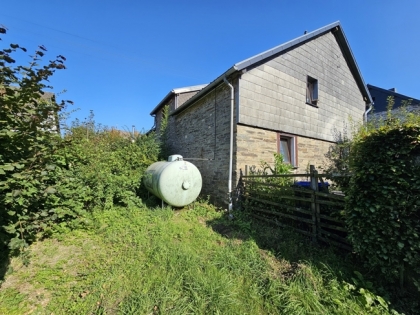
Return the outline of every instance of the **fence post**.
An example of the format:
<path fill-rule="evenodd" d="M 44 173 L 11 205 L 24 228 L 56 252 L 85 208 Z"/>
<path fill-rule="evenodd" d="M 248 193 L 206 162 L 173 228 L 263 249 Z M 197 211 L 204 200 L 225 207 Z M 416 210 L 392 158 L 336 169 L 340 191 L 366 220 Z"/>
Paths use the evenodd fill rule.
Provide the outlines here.
<path fill-rule="evenodd" d="M 312 218 L 313 223 L 312 232 L 313 236 L 312 237 L 313 242 L 317 241 L 318 230 L 319 226 L 318 227 L 319 213 L 319 208 L 316 201 L 317 195 L 314 193 L 318 191 L 318 187 L 317 172 L 314 165 L 310 165 L 310 177 L 311 185 L 310 185 L 312 192 L 312 200 L 311 204 Z"/>
<path fill-rule="evenodd" d="M 244 189 L 243 177 L 243 173 L 241 168 L 240 170 L 240 176 L 238 182 L 237 188 L 238 194 L 237 192 L 238 204 L 238 208 L 242 210 L 243 210 Z"/>

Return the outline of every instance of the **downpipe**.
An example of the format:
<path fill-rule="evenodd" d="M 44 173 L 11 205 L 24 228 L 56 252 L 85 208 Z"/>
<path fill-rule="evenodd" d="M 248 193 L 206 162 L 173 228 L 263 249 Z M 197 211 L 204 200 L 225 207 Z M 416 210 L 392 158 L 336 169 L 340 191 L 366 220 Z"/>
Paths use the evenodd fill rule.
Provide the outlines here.
<path fill-rule="evenodd" d="M 232 174 L 233 168 L 232 170 L 233 158 L 233 135 L 234 113 L 234 89 L 232 85 L 227 81 L 226 77 L 223 78 L 224 81 L 229 87 L 231 91 L 230 96 L 231 113 L 230 130 L 230 142 L 229 163 L 229 170 L 228 191 L 228 200 L 229 206 L 228 204 L 229 217 L 232 218 L 232 214 L 231 213 L 233 209 L 232 196 Z"/>
<path fill-rule="evenodd" d="M 367 117 L 368 113 L 372 110 L 374 104 L 373 102 L 369 104 L 369 108 L 365 111 L 364 116 L 364 121 L 366 125 L 368 121 L 367 122 Z"/>

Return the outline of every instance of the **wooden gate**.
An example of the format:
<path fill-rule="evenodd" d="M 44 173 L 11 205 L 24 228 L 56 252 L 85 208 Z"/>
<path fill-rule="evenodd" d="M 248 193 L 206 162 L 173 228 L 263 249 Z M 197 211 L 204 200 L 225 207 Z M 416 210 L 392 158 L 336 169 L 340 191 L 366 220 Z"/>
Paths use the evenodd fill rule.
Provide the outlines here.
<path fill-rule="evenodd" d="M 321 241 L 351 251 L 351 247 L 346 238 L 347 234 L 345 224 L 344 195 L 329 192 L 329 184 L 325 181 L 326 175 L 318 174 L 314 166 L 310 166 L 310 174 L 264 175 L 248 174 L 248 167 L 245 168 L 245 174 L 241 174 L 240 182 L 242 186 L 240 197 L 245 209 L 250 211 L 252 217 L 282 227 L 291 228 L 300 233 L 311 237 L 313 241 Z M 307 181 L 295 181 L 305 177 Z"/>

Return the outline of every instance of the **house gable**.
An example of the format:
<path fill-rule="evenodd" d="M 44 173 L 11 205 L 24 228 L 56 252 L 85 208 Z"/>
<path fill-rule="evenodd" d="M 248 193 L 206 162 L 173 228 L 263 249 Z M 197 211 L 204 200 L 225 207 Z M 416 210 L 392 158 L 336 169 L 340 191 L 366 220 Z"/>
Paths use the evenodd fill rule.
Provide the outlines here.
<path fill-rule="evenodd" d="M 372 102 L 370 95 L 357 64 L 339 21 L 338 21 L 301 36 L 295 39 L 237 63 L 201 90 L 184 104 L 183 106 L 176 109 L 172 114 L 175 115 L 189 107 L 217 86 L 223 83 L 224 78 L 228 78 L 236 73 L 242 73 L 248 69 L 256 66 L 289 50 L 293 50 L 294 48 L 311 41 L 328 33 L 333 33 L 349 68 L 366 105 L 371 104 Z"/>
<path fill-rule="evenodd" d="M 239 123 L 328 141 L 334 141 L 334 130 L 343 130 L 345 123 L 350 117 L 354 121 L 361 121 L 365 110 L 366 102 L 344 52 L 335 35 L 331 32 L 327 32 L 292 47 L 248 67 L 241 77 L 239 84 L 240 88 L 239 107 Z M 314 104 L 308 104 L 307 97 L 307 88 L 308 80 L 315 78 L 317 82 L 318 101 Z"/>

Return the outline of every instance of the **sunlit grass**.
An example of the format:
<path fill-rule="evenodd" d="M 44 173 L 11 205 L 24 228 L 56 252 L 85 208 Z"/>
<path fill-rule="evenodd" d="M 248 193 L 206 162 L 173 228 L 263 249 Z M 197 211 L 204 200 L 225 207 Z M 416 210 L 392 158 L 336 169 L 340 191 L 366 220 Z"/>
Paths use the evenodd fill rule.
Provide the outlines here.
<path fill-rule="evenodd" d="M 88 228 L 64 233 L 33 245 L 30 265 L 25 268 L 17 257 L 11 261 L 12 271 L 8 274 L 0 290 L 0 314 L 123 314 L 367 314 L 389 314 L 386 308 L 375 302 L 368 306 L 356 291 L 351 289 L 328 265 L 330 261 L 340 265 L 339 259 L 331 251 L 315 248 L 304 239 L 285 231 L 255 226 L 238 214 L 235 220 L 229 221 L 225 216 L 206 203 L 197 203 L 194 208 L 175 211 L 170 209 L 116 208 L 106 211 L 94 211 Z M 310 259 L 316 256 L 326 261 L 324 265 L 311 262 L 300 258 Z"/>

